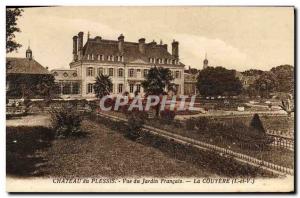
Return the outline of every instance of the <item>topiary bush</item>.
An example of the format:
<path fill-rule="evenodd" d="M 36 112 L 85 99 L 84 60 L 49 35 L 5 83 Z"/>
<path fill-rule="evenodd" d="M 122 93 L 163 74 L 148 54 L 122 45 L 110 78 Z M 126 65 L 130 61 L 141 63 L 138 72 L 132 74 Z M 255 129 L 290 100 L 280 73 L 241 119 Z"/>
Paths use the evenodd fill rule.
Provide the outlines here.
<path fill-rule="evenodd" d="M 61 106 L 60 107 L 56 107 L 51 109 L 51 119 L 52 127 L 55 132 L 55 136 L 59 138 L 64 138 L 74 136 L 83 136 L 84 134 L 81 129 L 82 115 L 82 114 L 78 112 L 74 106 L 68 103 L 66 104 L 61 104 Z"/>
<path fill-rule="evenodd" d="M 264 133 L 265 133 L 265 130 L 258 114 L 257 113 L 255 114 L 254 115 L 251 121 L 250 126 L 251 127 L 259 132 Z"/>

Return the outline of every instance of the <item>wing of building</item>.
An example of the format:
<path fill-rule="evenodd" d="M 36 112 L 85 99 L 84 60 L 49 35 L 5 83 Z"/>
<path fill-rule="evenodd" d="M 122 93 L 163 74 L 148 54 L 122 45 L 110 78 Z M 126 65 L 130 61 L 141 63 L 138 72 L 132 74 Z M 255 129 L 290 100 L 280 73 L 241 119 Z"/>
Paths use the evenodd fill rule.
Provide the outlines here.
<path fill-rule="evenodd" d="M 137 91 L 143 96 L 143 89 L 141 84 L 150 68 L 155 66 L 169 68 L 172 72 L 177 89 L 178 94 L 184 94 L 184 64 L 181 63 L 179 59 L 179 43 L 175 39 L 172 43 L 172 53 L 168 52 L 168 45 L 161 42 L 158 44 L 154 41 L 147 43 L 144 38 L 139 39 L 138 42 L 127 42 L 122 34 L 115 40 L 109 40 L 103 39 L 99 36 L 92 38 L 88 37 L 86 42 L 83 46 L 83 32 L 79 32 L 76 36 L 73 37 L 73 60 L 70 64 L 70 69 L 76 71 L 80 80 L 80 86 L 79 90 L 81 97 L 87 98 L 91 98 L 95 97 L 93 88 L 97 75 L 101 74 L 110 75 L 113 85 L 112 94 L 121 94 L 128 91 L 131 96 Z M 53 69 L 52 73 L 57 71 Z"/>
<path fill-rule="evenodd" d="M 10 98 L 29 97 L 33 97 L 27 92 L 29 91 L 25 91 L 25 86 L 34 86 L 38 84 L 38 79 L 47 76 L 51 75 L 47 68 L 44 67 L 39 63 L 35 60 L 34 60 L 32 56 L 32 52 L 30 48 L 29 47 L 26 51 L 26 58 L 19 58 L 7 57 L 6 60 L 6 89 L 7 97 Z"/>

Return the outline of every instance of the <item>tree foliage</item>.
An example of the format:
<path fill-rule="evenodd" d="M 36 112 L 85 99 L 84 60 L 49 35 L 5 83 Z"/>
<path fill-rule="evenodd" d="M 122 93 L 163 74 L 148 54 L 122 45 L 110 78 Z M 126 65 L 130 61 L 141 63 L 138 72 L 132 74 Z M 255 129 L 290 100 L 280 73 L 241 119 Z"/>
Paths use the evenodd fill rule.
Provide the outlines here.
<path fill-rule="evenodd" d="M 103 97 L 107 95 L 109 95 L 112 90 L 113 86 L 112 82 L 109 76 L 101 74 L 96 77 L 96 81 L 94 85 L 94 90 L 97 98 L 101 99 Z"/>
<path fill-rule="evenodd" d="M 290 65 L 279 65 L 281 66 L 273 67 L 271 70 L 271 71 L 276 77 L 276 79 L 278 82 L 276 89 L 276 91 L 281 92 L 289 92 L 289 93 L 294 91 L 294 67 Z"/>
<path fill-rule="evenodd" d="M 11 82 L 13 82 L 9 84 L 9 89 L 7 93 L 8 98 L 9 97 L 13 97 L 34 98 L 38 98 L 51 99 L 56 94 L 54 93 L 55 87 L 54 76 L 52 75 L 38 74 L 21 74 L 23 75 L 15 74 L 11 74 L 7 77 L 7 81 Z"/>
<path fill-rule="evenodd" d="M 263 98 L 267 98 L 269 97 L 271 92 L 276 91 L 276 89 L 278 85 L 278 80 L 277 80 L 275 75 L 271 72 L 264 72 L 259 78 L 254 81 L 253 86 L 258 92 L 261 97 Z"/>
<path fill-rule="evenodd" d="M 142 82 L 142 85 L 146 94 L 149 95 L 159 95 L 163 93 L 165 88 L 169 86 L 170 85 L 172 80 L 174 79 L 171 73 L 170 69 L 161 67 L 154 67 L 150 69 L 147 76 L 146 77 L 145 81 Z"/>
<path fill-rule="evenodd" d="M 206 96 L 211 96 L 226 95 L 231 96 L 240 94 L 242 90 L 242 84 L 239 79 L 235 76 L 235 70 L 228 70 L 222 67 L 209 67 L 205 69 L 200 71 L 198 76 L 197 79 L 197 87 L 201 95 Z"/>
<path fill-rule="evenodd" d="M 17 8 L 7 8 L 6 11 L 6 52 L 9 53 L 14 51 L 21 47 L 21 44 L 17 43 L 15 40 L 15 33 L 22 31 L 17 26 L 17 21 L 20 16 L 23 16 L 21 15 L 23 11 L 24 10 Z"/>

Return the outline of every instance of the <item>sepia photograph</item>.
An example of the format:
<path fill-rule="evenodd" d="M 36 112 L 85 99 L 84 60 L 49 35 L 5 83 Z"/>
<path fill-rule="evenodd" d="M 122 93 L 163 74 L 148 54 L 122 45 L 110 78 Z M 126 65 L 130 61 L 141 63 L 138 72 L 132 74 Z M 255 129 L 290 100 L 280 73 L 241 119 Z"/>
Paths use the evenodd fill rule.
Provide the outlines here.
<path fill-rule="evenodd" d="M 6 6 L 6 146 L 6 192 L 133 192 L 147 193 L 202 192 L 217 193 L 222 192 L 281 192 L 290 193 L 295 191 L 295 84 L 295 7 L 289 6 L 134 6 Z"/>

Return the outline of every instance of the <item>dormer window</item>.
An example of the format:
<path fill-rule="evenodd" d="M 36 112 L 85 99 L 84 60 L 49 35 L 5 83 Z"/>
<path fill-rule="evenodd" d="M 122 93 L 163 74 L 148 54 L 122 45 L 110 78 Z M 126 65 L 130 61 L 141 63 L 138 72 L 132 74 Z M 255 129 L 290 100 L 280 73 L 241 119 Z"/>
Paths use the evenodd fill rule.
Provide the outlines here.
<path fill-rule="evenodd" d="M 104 55 L 99 54 L 101 55 L 99 55 L 98 53 L 97 58 L 98 61 L 103 61 L 104 59 Z"/>
<path fill-rule="evenodd" d="M 124 58 L 125 57 L 121 56 L 121 62 L 124 62 Z"/>
<path fill-rule="evenodd" d="M 94 54 L 91 54 L 91 59 L 94 60 Z"/>
<path fill-rule="evenodd" d="M 115 56 L 111 55 L 107 57 L 108 61 L 114 61 L 114 57 Z"/>
<path fill-rule="evenodd" d="M 90 55 L 88 53 L 87 58 L 87 60 L 90 60 Z"/>

